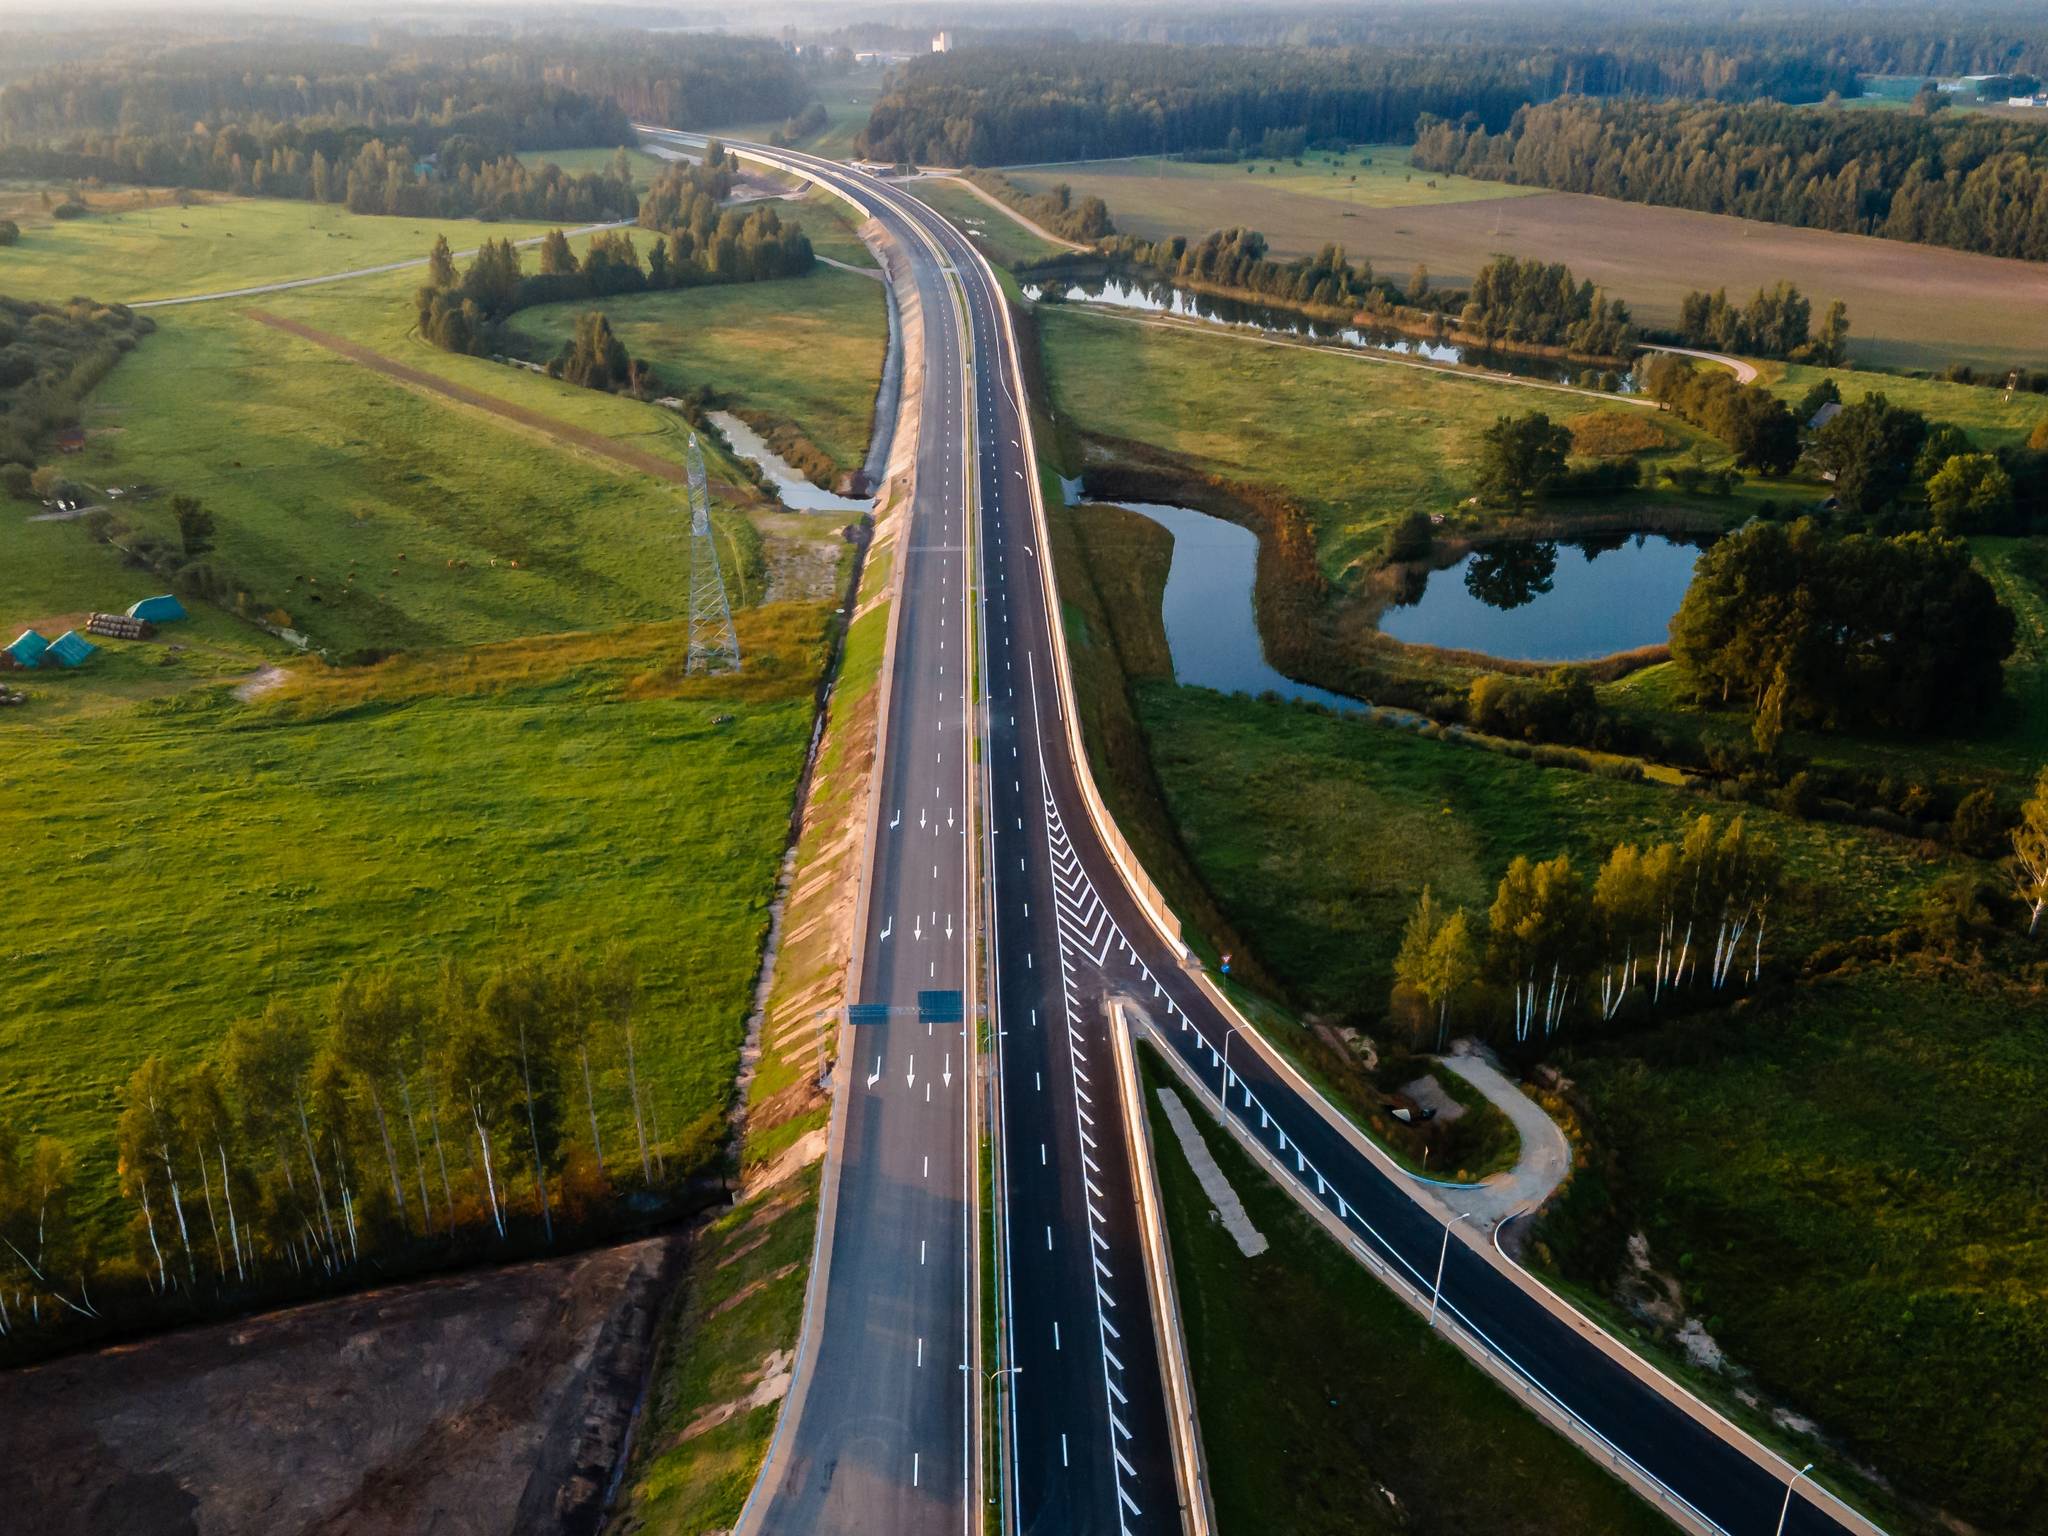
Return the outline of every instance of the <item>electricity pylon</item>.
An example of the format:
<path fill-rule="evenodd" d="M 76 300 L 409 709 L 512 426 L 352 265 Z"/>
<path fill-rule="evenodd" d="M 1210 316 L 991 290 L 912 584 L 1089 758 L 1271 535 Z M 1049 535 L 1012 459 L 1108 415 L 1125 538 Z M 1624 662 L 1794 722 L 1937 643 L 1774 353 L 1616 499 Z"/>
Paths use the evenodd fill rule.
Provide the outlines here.
<path fill-rule="evenodd" d="M 691 515 L 690 624 L 686 674 L 740 669 L 741 660 L 710 521 L 706 472 L 697 436 L 691 433 L 688 454 L 688 486 Z"/>

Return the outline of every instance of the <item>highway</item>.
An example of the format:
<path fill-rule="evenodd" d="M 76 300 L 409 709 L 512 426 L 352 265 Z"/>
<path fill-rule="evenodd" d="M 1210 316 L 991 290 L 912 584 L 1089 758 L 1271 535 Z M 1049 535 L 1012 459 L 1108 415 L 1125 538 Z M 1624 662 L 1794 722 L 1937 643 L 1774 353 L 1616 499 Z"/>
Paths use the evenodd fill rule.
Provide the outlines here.
<path fill-rule="evenodd" d="M 1140 902 L 1137 871 L 1122 866 L 1089 811 L 1054 664 L 1059 638 L 1013 351 L 993 277 L 959 232 L 897 188 L 844 166 L 785 151 L 736 146 L 851 191 L 893 227 L 938 247 L 964 293 L 974 360 L 971 441 L 959 444 L 976 473 L 978 523 L 958 525 L 974 540 L 988 709 L 980 722 L 988 965 L 1003 1173 L 998 1189 L 1008 1240 L 995 1272 L 1007 1323 L 999 1368 L 1011 1368 L 1011 1528 L 1029 1535 L 1177 1530 L 1181 1522 L 1104 1013 L 1110 996 L 1129 998 L 1299 1191 L 1339 1221 L 1356 1251 L 1410 1292 L 1429 1295 L 1445 1233 L 1439 1213 L 1263 1046 L 1245 1037 Z M 1531 1402 L 1574 1420 L 1583 1439 L 1696 1528 L 1759 1536 L 1776 1532 L 1794 1469 L 1697 1405 L 1462 1236 L 1447 1245 L 1440 1316 L 1508 1370 Z M 938 1216 L 897 1209 L 870 1189 L 893 1163 L 874 1149 L 894 1146 L 918 1107 L 898 1091 L 861 1088 L 879 1045 L 891 1071 L 910 1045 L 895 1014 L 852 1074 L 850 1125 L 867 1125 L 868 1139 L 848 1137 L 818 1373 L 791 1440 L 814 1450 L 772 1469 L 780 1508 L 793 1479 L 816 1484 L 823 1447 L 860 1444 L 853 1426 L 915 1423 L 917 1435 L 944 1438 L 944 1412 L 907 1411 L 894 1361 L 904 1337 L 958 1290 L 934 1291 L 914 1309 L 882 1280 L 898 1276 L 912 1224 L 944 1224 Z M 933 793 L 930 732 L 957 728 L 955 704 L 918 715 L 905 685 L 891 704 L 885 797 Z M 909 569 L 896 673 L 933 690 L 933 610 L 953 613 L 947 565 Z M 876 884 L 866 954 L 883 955 L 876 929 L 914 902 L 929 910 L 963 863 L 894 870 L 896 831 L 874 849 Z M 927 303 L 926 449 L 956 394 L 959 336 L 945 341 L 938 303 Z M 1796 1484 L 1782 1530 L 1804 1536 L 1875 1529 L 1811 1483 Z M 760 1527 L 821 1532 L 940 1530 L 908 1519 L 844 1523 L 820 1500 L 825 1520 Z M 863 1464 L 876 1478 L 901 1465 L 901 1439 Z M 875 986 L 900 971 L 874 963 L 861 996 L 902 996 Z M 936 484 L 920 479 L 917 521 L 929 520 Z M 921 288 L 941 275 L 929 249 L 919 263 Z M 834 1366 L 840 1357 L 872 1363 L 865 1376 Z M 859 1380 L 856 1402 L 835 1388 Z"/>
<path fill-rule="evenodd" d="M 974 862 L 967 481 L 970 459 L 959 313 L 937 261 L 913 264 L 923 322 L 923 376 L 914 503 L 894 548 L 902 570 L 877 799 L 848 1049 L 840 1063 L 843 1124 L 827 1259 L 788 1413 L 743 1528 L 779 1536 L 872 1532 L 957 1536 L 978 1529 L 976 1239 L 975 1032 L 969 1027 L 977 920 L 971 889 Z"/>

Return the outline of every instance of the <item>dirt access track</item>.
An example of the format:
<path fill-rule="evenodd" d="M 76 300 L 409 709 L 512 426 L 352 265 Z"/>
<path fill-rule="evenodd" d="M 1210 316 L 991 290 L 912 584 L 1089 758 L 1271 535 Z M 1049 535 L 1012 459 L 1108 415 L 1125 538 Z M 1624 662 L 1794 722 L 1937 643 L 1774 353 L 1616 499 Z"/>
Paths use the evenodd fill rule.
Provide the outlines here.
<path fill-rule="evenodd" d="M 566 446 L 628 469 L 677 484 L 687 482 L 683 463 L 621 444 L 615 440 L 482 393 L 396 361 L 365 346 L 266 311 L 253 309 L 244 311 L 246 317 L 347 358 L 409 388 L 467 406 Z"/>
<path fill-rule="evenodd" d="M 575 1256 L 447 1277 L 182 1332 L 1 1375 L 0 1529 L 53 1536 L 508 1536 L 581 1536 L 593 1532 L 642 1382 L 660 1303 L 678 1271 L 680 1239 L 656 1238 Z"/>

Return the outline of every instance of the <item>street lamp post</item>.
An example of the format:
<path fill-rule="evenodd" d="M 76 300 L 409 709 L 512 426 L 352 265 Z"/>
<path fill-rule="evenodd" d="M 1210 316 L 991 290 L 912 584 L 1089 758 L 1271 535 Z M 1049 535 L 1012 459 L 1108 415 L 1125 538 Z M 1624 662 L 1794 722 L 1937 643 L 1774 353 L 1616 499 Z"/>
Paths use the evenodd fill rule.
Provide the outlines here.
<path fill-rule="evenodd" d="M 1455 1222 L 1470 1219 L 1471 1212 L 1457 1214 L 1444 1224 L 1442 1244 L 1433 1289 L 1428 1325 L 1433 1329 L 1435 1325 L 1441 1293 L 1441 1286 L 1447 1255 L 1449 1238 Z"/>
<path fill-rule="evenodd" d="M 1777 1536 L 1782 1536 L 1785 1530 L 1794 1489 L 1799 1481 L 1808 1476 L 1813 1469 L 1814 1464 L 1808 1463 L 1788 1482 L 1783 1505 L 1777 1527 Z"/>

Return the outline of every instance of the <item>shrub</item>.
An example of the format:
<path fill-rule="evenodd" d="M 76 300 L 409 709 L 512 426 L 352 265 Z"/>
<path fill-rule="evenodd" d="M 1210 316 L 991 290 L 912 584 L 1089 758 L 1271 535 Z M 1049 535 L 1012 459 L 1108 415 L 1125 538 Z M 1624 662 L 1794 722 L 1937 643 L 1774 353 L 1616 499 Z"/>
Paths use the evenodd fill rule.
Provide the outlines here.
<path fill-rule="evenodd" d="M 51 211 L 53 218 L 61 220 L 74 220 L 85 216 L 89 210 L 84 204 L 73 200 L 68 200 L 55 206 Z"/>
<path fill-rule="evenodd" d="M 2006 836 L 2009 820 L 1989 788 L 1979 788 L 1964 796 L 1957 806 L 1950 825 L 1950 841 L 1954 846 L 1981 857 L 1996 857 L 2006 851 Z"/>

